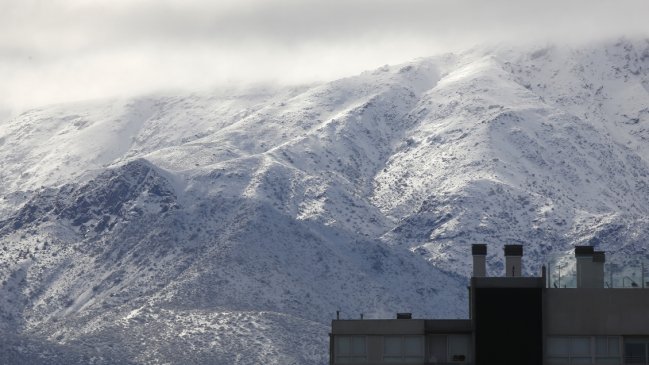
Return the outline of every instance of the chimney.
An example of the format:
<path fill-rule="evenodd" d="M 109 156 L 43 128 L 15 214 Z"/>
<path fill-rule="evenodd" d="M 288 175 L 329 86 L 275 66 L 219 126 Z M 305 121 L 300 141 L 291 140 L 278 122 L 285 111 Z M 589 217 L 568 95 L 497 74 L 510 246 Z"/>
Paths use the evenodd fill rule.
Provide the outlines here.
<path fill-rule="evenodd" d="M 575 246 L 576 270 L 576 288 L 589 288 L 596 287 L 594 282 L 595 278 L 594 252 L 594 248 L 591 246 Z"/>
<path fill-rule="evenodd" d="M 605 251 L 594 251 L 593 256 L 592 262 L 593 268 L 593 278 L 592 283 L 594 288 L 604 288 L 604 273 L 605 255 Z"/>
<path fill-rule="evenodd" d="M 472 244 L 473 266 L 473 277 L 486 277 L 486 260 L 487 248 L 486 244 Z"/>
<path fill-rule="evenodd" d="M 505 259 L 505 267 L 506 271 L 505 276 L 508 277 L 520 277 L 522 273 L 522 265 L 523 245 L 504 245 Z"/>

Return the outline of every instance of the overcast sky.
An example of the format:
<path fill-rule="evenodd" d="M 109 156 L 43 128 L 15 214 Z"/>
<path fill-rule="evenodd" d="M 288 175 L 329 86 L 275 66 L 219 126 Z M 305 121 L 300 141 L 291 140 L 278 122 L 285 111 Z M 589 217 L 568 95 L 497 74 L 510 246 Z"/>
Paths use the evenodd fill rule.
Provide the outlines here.
<path fill-rule="evenodd" d="M 233 83 L 268 82 L 296 83 L 331 79 L 352 74 L 388 63 L 395 63 L 484 43 L 554 41 L 583 41 L 625 36 L 636 37 L 649 35 L 649 0 L 582 0 L 574 1 L 474 0 L 143 0 L 0 0 L 0 109 L 17 111 L 33 106 L 78 100 L 134 95 L 159 91 L 199 90 Z"/>

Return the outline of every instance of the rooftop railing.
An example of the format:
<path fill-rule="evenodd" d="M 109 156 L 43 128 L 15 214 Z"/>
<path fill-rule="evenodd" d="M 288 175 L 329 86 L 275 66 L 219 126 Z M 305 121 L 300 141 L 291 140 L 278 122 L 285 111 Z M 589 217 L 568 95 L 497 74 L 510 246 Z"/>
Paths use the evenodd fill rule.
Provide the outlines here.
<path fill-rule="evenodd" d="M 649 257 L 643 256 L 631 256 L 625 253 L 614 254 L 606 253 L 606 261 L 604 264 L 604 271 L 603 284 L 604 288 L 649 288 Z M 547 268 L 548 288 L 577 288 L 577 260 L 572 252 L 568 253 L 560 253 L 547 260 Z"/>

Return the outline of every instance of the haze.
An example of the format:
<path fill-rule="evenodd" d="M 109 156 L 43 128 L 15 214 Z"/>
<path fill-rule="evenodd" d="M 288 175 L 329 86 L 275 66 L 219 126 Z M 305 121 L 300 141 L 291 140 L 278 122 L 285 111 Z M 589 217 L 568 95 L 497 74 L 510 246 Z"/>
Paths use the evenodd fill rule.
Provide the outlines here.
<path fill-rule="evenodd" d="M 617 37 L 646 37 L 649 33 L 649 3 L 644 1 L 569 1 L 347 0 L 310 1 L 306 0 L 197 0 L 116 0 L 108 1 L 72 0 L 0 0 L 0 118 L 40 105 L 98 98 L 121 97 L 157 92 L 196 91 L 224 86 L 254 83 L 274 83 L 291 84 L 327 80 L 352 74 L 388 63 L 399 63 L 418 57 L 457 50 L 485 43 L 588 42 Z"/>

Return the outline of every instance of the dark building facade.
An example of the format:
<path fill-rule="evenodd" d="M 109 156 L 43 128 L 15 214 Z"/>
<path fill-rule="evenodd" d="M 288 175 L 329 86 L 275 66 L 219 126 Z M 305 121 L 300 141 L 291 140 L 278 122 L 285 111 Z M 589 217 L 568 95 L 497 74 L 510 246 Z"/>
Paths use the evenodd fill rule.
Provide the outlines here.
<path fill-rule="evenodd" d="M 522 245 L 505 245 L 505 277 L 486 277 L 486 245 L 472 245 L 474 274 L 470 281 L 469 320 L 455 320 L 412 319 L 408 315 L 400 314 L 399 319 L 361 320 L 333 320 L 330 338 L 330 365 L 359 364 L 426 364 L 521 365 L 564 364 L 626 364 L 649 365 L 649 290 L 642 288 L 605 288 L 604 273 L 605 255 L 589 246 L 577 246 L 575 250 L 576 288 L 557 287 L 547 278 L 544 266 L 540 277 L 522 277 Z"/>

